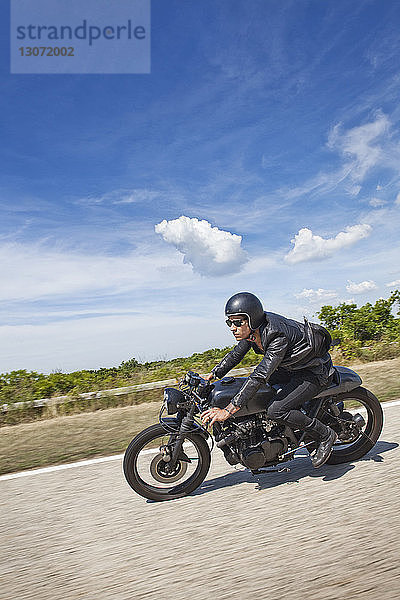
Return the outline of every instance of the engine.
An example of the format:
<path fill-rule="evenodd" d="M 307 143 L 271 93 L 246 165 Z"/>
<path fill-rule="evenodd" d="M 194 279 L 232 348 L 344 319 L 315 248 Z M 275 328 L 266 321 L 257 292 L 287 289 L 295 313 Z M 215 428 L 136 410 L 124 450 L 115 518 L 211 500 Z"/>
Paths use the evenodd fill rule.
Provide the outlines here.
<path fill-rule="evenodd" d="M 264 466 L 271 464 L 276 464 L 280 455 L 286 452 L 288 448 L 288 442 L 286 438 L 282 433 L 282 426 L 278 425 L 272 421 L 268 420 L 265 415 L 256 414 L 249 417 L 242 417 L 228 423 L 216 433 L 217 446 L 223 450 L 226 460 L 231 464 L 241 463 L 245 466 L 252 470 L 256 470 Z"/>

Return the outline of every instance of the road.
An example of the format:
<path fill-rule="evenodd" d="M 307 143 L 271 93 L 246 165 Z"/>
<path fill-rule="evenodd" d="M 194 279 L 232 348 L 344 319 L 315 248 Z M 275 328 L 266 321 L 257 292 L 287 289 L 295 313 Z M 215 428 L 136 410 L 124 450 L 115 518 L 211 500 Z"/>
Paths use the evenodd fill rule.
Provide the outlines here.
<path fill-rule="evenodd" d="M 254 477 L 248 471 L 236 470 L 223 461 L 218 451 L 214 451 L 212 469 L 201 489 L 191 497 L 163 503 L 151 503 L 134 494 L 123 479 L 120 460 L 78 467 L 56 472 L 34 474 L 18 479 L 0 481 L 1 516 L 0 596 L 2 600 L 144 600 L 269 599 L 298 600 L 302 598 L 313 600 L 398 600 L 400 596 L 400 406 L 385 408 L 385 428 L 379 442 L 363 461 L 313 470 L 307 456 L 290 462 L 291 473 L 275 473 Z"/>

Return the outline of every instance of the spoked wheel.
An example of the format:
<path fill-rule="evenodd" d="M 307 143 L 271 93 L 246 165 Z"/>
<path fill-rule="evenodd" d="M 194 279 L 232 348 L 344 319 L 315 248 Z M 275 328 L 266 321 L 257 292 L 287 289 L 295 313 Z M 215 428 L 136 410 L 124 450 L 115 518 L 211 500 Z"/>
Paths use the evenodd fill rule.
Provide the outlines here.
<path fill-rule="evenodd" d="M 170 462 L 175 436 L 166 432 L 162 425 L 156 424 L 143 431 L 132 440 L 125 453 L 123 467 L 125 476 L 132 489 L 142 496 L 151 500 L 158 501 L 170 500 L 188 495 L 200 485 L 207 475 L 210 465 L 210 451 L 206 440 L 198 434 L 187 434 L 178 460 L 173 467 Z"/>
<path fill-rule="evenodd" d="M 338 439 L 333 448 L 328 464 L 339 464 L 356 460 L 365 455 L 376 443 L 382 430 L 383 424 L 383 412 L 379 401 L 372 393 L 361 387 L 339 396 L 334 400 L 342 412 L 335 420 L 330 422 L 330 426 L 335 429 L 338 434 Z"/>

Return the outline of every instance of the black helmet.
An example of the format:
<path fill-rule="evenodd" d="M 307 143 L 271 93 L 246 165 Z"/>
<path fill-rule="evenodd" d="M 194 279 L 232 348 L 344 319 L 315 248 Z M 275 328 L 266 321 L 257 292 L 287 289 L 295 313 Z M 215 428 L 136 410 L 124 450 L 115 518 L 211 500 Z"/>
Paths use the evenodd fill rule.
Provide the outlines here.
<path fill-rule="evenodd" d="M 227 302 L 225 308 L 225 315 L 227 316 L 241 314 L 246 315 L 248 319 L 250 327 L 253 331 L 260 326 L 264 319 L 264 312 L 263 307 L 259 299 L 254 294 L 247 292 L 240 292 L 231 297 Z"/>

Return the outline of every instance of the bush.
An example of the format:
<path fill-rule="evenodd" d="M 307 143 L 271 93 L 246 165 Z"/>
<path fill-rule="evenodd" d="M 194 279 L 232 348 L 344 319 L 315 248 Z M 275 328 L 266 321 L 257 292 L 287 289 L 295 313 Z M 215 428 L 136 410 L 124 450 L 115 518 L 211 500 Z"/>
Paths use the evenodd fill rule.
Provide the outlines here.
<path fill-rule="evenodd" d="M 400 353 L 399 343 L 400 339 L 400 319 L 394 313 L 394 307 L 400 303 L 400 292 L 397 290 L 392 293 L 388 299 L 378 299 L 374 305 L 367 303 L 359 308 L 354 304 L 348 304 L 342 303 L 335 307 L 329 305 L 323 306 L 317 315 L 322 323 L 330 332 L 333 339 L 340 339 L 339 349 L 344 359 L 350 360 L 356 358 L 367 361 L 388 358 L 392 358 Z"/>

